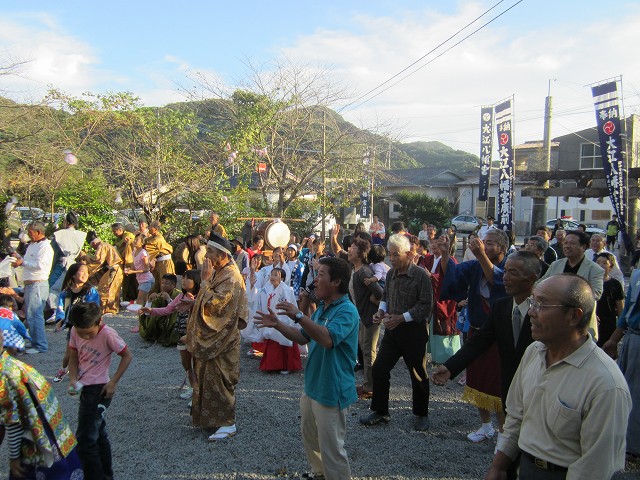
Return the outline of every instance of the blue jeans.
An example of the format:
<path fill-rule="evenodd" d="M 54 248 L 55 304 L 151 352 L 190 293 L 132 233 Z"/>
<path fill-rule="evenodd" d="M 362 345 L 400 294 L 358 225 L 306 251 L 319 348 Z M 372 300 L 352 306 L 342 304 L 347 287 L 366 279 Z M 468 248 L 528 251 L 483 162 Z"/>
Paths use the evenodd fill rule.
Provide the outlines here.
<path fill-rule="evenodd" d="M 44 310 L 49 292 L 49 286 L 47 281 L 41 281 L 24 286 L 24 307 L 29 330 L 32 340 L 32 346 L 41 352 L 46 352 L 48 348 L 47 338 L 45 328 Z"/>
<path fill-rule="evenodd" d="M 106 428 L 106 423 L 104 417 L 111 400 L 103 397 L 101 392 L 104 384 L 84 386 L 81 391 L 78 418 L 78 425 L 76 433 L 77 441 L 77 449 L 83 469 L 86 480 L 104 480 L 113 479 L 111 446 Z"/>

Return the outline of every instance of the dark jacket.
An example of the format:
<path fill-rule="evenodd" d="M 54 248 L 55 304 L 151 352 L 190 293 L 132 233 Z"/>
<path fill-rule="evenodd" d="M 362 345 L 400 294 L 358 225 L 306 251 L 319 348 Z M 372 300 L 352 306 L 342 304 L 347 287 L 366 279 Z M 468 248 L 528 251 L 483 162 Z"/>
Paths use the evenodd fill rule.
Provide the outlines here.
<path fill-rule="evenodd" d="M 466 341 L 460 350 L 443 364 L 451 373 L 452 378 L 456 376 L 474 360 L 491 347 L 493 343 L 497 342 L 501 360 L 502 376 L 502 400 L 504 408 L 509 387 L 526 349 L 533 341 L 531 334 L 531 325 L 528 313 L 525 315 L 518 340 L 514 347 L 512 322 L 513 304 L 513 297 L 507 297 L 496 301 L 491 308 L 487 321 L 472 337 Z"/>
<path fill-rule="evenodd" d="M 359 313 L 361 322 L 367 327 L 371 326 L 373 322 L 373 315 L 378 311 L 378 305 L 370 301 L 370 297 L 372 294 L 379 300 L 382 296 L 382 288 L 378 282 L 371 283 L 368 287 L 364 282 L 364 279 L 375 276 L 368 265 L 363 265 L 358 271 L 353 273 L 353 288 L 355 296 L 353 300 Z"/>

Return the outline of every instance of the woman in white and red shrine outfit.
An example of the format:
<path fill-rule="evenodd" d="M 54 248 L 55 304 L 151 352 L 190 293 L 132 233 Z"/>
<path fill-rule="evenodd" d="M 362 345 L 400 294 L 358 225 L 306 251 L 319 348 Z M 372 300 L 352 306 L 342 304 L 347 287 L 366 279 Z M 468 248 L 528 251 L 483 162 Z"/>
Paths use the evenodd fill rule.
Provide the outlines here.
<path fill-rule="evenodd" d="M 265 339 L 265 348 L 259 369 L 265 371 L 278 371 L 282 374 L 287 374 L 292 371 L 302 370 L 302 365 L 298 345 L 289 340 L 274 328 L 263 328 L 262 332 Z M 289 302 L 297 306 L 294 290 L 284 283 L 285 271 L 280 268 L 274 268 L 270 275 L 268 284 L 259 291 L 259 311 L 266 312 L 270 309 L 275 311 L 275 305 L 281 302 Z M 293 326 L 293 321 L 286 315 L 278 315 L 279 321 Z"/>

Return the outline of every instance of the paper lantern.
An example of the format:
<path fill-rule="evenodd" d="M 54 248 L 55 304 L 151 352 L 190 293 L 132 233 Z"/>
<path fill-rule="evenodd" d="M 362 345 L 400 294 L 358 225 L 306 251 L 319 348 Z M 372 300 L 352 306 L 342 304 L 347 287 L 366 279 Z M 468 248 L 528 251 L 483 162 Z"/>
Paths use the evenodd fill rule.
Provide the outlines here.
<path fill-rule="evenodd" d="M 70 150 L 66 150 L 63 152 L 65 156 L 64 158 L 65 162 L 71 165 L 74 165 L 78 163 L 78 159 Z"/>

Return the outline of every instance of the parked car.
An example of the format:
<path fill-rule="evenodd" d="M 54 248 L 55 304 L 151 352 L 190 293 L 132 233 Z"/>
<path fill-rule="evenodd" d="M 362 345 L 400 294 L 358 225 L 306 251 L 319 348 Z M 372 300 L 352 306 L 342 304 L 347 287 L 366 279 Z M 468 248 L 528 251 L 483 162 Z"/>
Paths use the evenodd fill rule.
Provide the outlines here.
<path fill-rule="evenodd" d="M 11 237 L 17 238 L 20 231 L 22 230 L 26 230 L 27 226 L 33 221 L 38 220 L 42 220 L 44 217 L 44 212 L 41 208 L 20 206 L 15 208 L 8 213 L 7 222 L 8 229 L 11 231 Z"/>
<path fill-rule="evenodd" d="M 476 231 L 481 225 L 486 224 L 486 220 L 482 217 L 471 215 L 458 215 L 451 220 L 451 224 L 455 226 L 457 232 L 462 233 L 471 233 Z"/>
<path fill-rule="evenodd" d="M 577 230 L 580 222 L 574 220 L 566 219 L 561 219 L 563 226 L 565 230 Z M 589 235 L 596 233 L 603 235 L 606 235 L 606 231 L 600 228 L 591 226 L 587 226 L 586 231 Z M 553 232 L 556 222 L 556 218 L 551 220 L 547 221 L 546 226 L 549 227 Z"/>

